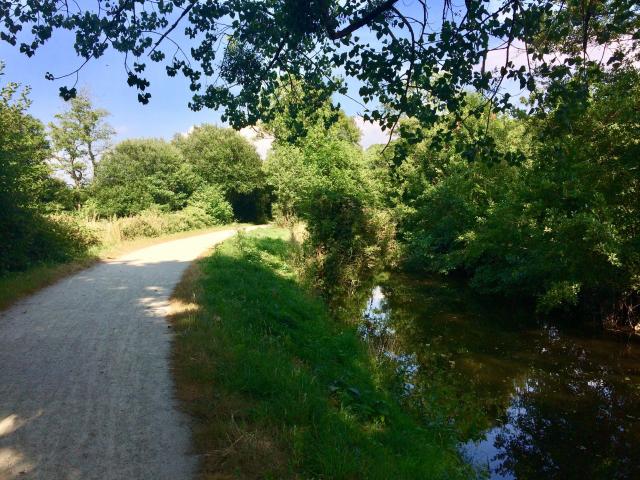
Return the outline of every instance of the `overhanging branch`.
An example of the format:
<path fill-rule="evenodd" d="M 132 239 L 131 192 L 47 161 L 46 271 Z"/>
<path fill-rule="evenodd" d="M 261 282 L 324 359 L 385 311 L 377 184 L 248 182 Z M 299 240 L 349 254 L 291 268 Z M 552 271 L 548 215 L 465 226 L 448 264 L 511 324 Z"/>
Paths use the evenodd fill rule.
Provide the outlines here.
<path fill-rule="evenodd" d="M 359 18 L 353 21 L 353 22 L 343 29 L 338 31 L 329 31 L 329 38 L 332 40 L 337 40 L 349 35 L 350 34 L 367 24 L 376 17 L 387 10 L 388 10 L 399 0 L 386 0 Z"/>

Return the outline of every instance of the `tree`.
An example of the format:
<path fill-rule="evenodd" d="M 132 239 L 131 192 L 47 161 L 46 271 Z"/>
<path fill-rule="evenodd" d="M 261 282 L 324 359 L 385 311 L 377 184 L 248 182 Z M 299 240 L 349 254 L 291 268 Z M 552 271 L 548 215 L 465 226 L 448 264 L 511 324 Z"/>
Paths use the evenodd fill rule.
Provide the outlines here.
<path fill-rule="evenodd" d="M 227 200 L 232 203 L 236 217 L 245 220 L 253 220 L 258 216 L 259 191 L 263 186 L 262 162 L 253 145 L 232 129 L 203 124 L 195 127 L 185 136 L 179 135 L 174 138 L 173 143 L 182 153 L 185 160 L 192 166 L 193 170 L 206 184 L 216 186 L 224 193 Z"/>
<path fill-rule="evenodd" d="M 106 110 L 93 108 L 90 100 L 87 95 L 79 95 L 70 100 L 70 106 L 67 111 L 55 115 L 57 123 L 49 123 L 50 135 L 54 152 L 54 158 L 58 167 L 71 178 L 75 187 L 79 188 L 87 183 L 89 173 L 95 175 L 99 160 L 102 154 L 108 146 L 110 140 L 115 132 L 111 126 L 103 121 L 109 114 Z"/>
<path fill-rule="evenodd" d="M 222 191 L 216 186 L 208 185 L 200 188 L 194 192 L 190 198 L 188 203 L 190 207 L 196 207 L 202 209 L 213 224 L 223 224 L 231 222 L 234 218 L 231 204 L 226 200 Z"/>
<path fill-rule="evenodd" d="M 361 133 L 354 121 L 345 114 L 343 110 L 333 104 L 323 91 L 319 90 L 299 79 L 289 79 L 288 83 L 282 82 L 274 92 L 270 99 L 270 108 L 271 114 L 268 120 L 262 125 L 274 138 L 276 143 L 282 145 L 296 145 L 305 141 L 310 130 L 319 127 L 329 131 L 328 135 L 356 144 L 360 141 Z"/>
<path fill-rule="evenodd" d="M 357 286 L 365 282 L 387 257 L 393 235 L 393 223 L 382 207 L 380 194 L 375 191 L 376 184 L 370 173 L 363 151 L 358 144 L 359 132 L 353 120 L 340 111 L 335 113 L 338 120 L 328 128 L 325 121 L 333 109 L 326 104 L 312 116 L 301 115 L 299 119 L 289 117 L 292 111 L 300 111 L 294 102 L 284 111 L 285 119 L 276 118 L 274 122 L 265 126 L 276 135 L 274 146 L 264 165 L 267 183 L 271 187 L 274 198 L 274 212 L 277 218 L 290 224 L 301 220 L 305 222 L 307 234 L 304 244 L 304 249 L 308 270 L 317 287 L 332 301 L 338 300 L 342 293 L 353 294 Z"/>
<path fill-rule="evenodd" d="M 41 201 L 50 191 L 50 169 L 46 162 L 50 153 L 43 124 L 26 113 L 29 103 L 27 89 L 21 91 L 17 83 L 8 83 L 0 88 L 0 208 L 2 212 L 0 216 L 0 274 L 10 271 L 21 270 L 33 264 L 48 261 L 62 261 L 84 253 L 94 240 L 92 236 L 71 222 L 55 221 L 45 216 L 46 208 Z M 0 62 L 0 77 L 3 68 Z"/>
<path fill-rule="evenodd" d="M 500 116 L 472 122 L 472 127 L 491 130 L 499 149 L 505 153 L 498 162 L 474 162 L 462 154 L 466 143 L 473 142 L 475 132 L 460 128 L 454 134 L 454 142 L 434 149 L 435 134 L 417 145 L 408 145 L 402 137 L 391 148 L 405 151 L 405 159 L 394 169 L 397 176 L 399 232 L 409 259 L 428 269 L 445 273 L 455 271 L 467 273 L 474 288 L 482 292 L 535 299 L 540 311 L 547 312 L 557 308 L 588 307 L 596 314 L 617 321 L 636 322 L 640 289 L 637 272 L 640 264 L 640 211 L 639 143 L 640 75 L 636 69 L 620 69 L 593 82 L 587 97 L 579 109 L 554 99 L 541 114 L 516 118 Z M 508 155 L 511 148 L 524 156 Z M 511 164 L 503 159 L 511 156 L 514 160 Z"/>
<path fill-rule="evenodd" d="M 361 134 L 353 119 L 327 101 L 318 108 L 311 108 L 314 104 L 313 100 L 319 93 L 297 81 L 295 89 L 301 91 L 302 99 L 282 86 L 275 92 L 271 102 L 278 105 L 277 112 L 272 119 L 262 126 L 274 137 L 273 147 L 264 165 L 266 180 L 274 196 L 273 213 L 281 220 L 287 223 L 297 220 L 300 214 L 302 205 L 321 172 L 317 171 L 313 148 L 308 147 L 312 138 L 319 139 L 324 137 L 335 150 L 334 154 L 339 157 L 342 152 L 348 158 L 358 158 L 358 144 Z"/>
<path fill-rule="evenodd" d="M 312 182 L 313 170 L 305 161 L 303 151 L 298 147 L 290 145 L 280 145 L 276 144 L 270 152 L 264 164 L 264 168 L 267 184 L 271 190 L 274 197 L 274 202 L 272 206 L 273 215 L 280 222 L 291 225 L 296 219 L 300 212 L 300 205 Z"/>
<path fill-rule="evenodd" d="M 84 62 L 78 69 L 111 48 L 124 54 L 128 84 L 139 91 L 138 100 L 145 104 L 151 99 L 150 82 L 145 77 L 146 61 L 163 62 L 170 77 L 180 73 L 187 78 L 194 93 L 191 108 L 225 108 L 224 117 L 236 128 L 271 117 L 271 95 L 284 82 L 301 77 L 307 85 L 326 93 L 316 103 L 321 106 L 331 92 L 347 93 L 347 86 L 334 76 L 338 72 L 357 80 L 365 116 L 392 128 L 404 113 L 428 126 L 437 120 L 441 111 L 460 112 L 468 86 L 486 93 L 491 108 L 507 108 L 511 94 L 501 88 L 511 80 L 523 90 L 545 86 L 552 95 L 575 92 L 566 85 L 569 78 L 577 76 L 587 86 L 592 72 L 616 68 L 625 61 L 632 62 L 638 55 L 640 8 L 636 0 L 526 0 L 444 2 L 440 13 L 423 0 L 404 2 L 396 0 L 319 1 L 281 0 L 213 0 L 201 2 L 193 0 L 95 2 L 93 9 L 55 0 L 32 0 L 24 2 L 6 2 L 0 6 L 1 38 L 30 56 L 60 28 L 75 35 L 75 50 Z M 61 96 L 71 99 L 76 93 L 74 88 L 61 87 Z M 598 51 L 603 45 L 614 53 L 609 59 Z M 47 79 L 62 78 L 47 71 Z M 517 51 L 525 53 L 516 60 Z"/>
<path fill-rule="evenodd" d="M 13 209 L 34 209 L 38 207 L 37 200 L 43 189 L 43 185 L 47 182 L 49 171 L 45 161 L 49 153 L 49 146 L 44 134 L 44 128 L 41 122 L 26 113 L 29 104 L 27 88 L 20 93 L 20 86 L 16 83 L 9 83 L 2 86 L 0 93 L 0 196 L 3 214 L 2 219 L 11 219 Z M 0 63 L 0 78 L 3 74 L 3 67 Z"/>
<path fill-rule="evenodd" d="M 171 144 L 159 139 L 125 140 L 105 154 L 101 162 L 92 186 L 93 192 L 98 204 L 99 213 L 103 215 L 134 215 L 157 204 L 165 209 L 173 211 L 183 208 L 194 191 L 201 185 L 202 181 L 194 172 L 190 164 L 185 161 L 180 151 Z"/>

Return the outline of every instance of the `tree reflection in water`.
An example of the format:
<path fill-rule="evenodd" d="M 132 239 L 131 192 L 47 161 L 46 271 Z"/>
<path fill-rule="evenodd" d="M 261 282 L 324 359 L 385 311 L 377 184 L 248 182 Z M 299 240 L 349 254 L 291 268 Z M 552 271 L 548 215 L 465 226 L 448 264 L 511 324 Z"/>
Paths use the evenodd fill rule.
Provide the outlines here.
<path fill-rule="evenodd" d="M 583 480 L 640 478 L 640 349 L 638 344 L 597 331 L 540 324 L 529 314 L 512 309 L 500 310 L 475 302 L 470 292 L 462 287 L 437 279 L 418 280 L 405 276 L 394 276 L 372 291 L 362 318 L 360 332 L 383 361 L 393 363 L 398 377 L 398 392 L 404 402 L 427 422 L 445 423 L 458 431 L 462 443 L 461 450 L 478 468 L 488 468 L 490 479 L 579 478 Z"/>

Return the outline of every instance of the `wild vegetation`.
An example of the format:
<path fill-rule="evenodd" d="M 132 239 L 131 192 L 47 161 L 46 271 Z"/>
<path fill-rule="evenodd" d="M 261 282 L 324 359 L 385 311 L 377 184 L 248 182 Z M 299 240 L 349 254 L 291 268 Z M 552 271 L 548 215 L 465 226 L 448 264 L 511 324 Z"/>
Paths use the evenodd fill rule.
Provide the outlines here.
<path fill-rule="evenodd" d="M 378 363 L 359 337 L 355 324 L 336 321 L 322 301 L 308 291 L 298 269 L 298 244 L 290 239 L 287 229 L 270 229 L 253 232 L 226 242 L 209 257 L 200 261 L 185 278 L 173 297 L 173 323 L 177 332 L 174 362 L 180 394 L 186 408 L 196 418 L 194 437 L 197 450 L 203 455 L 202 478 L 301 478 L 440 478 L 445 479 L 466 478 L 470 472 L 456 453 L 454 431 L 438 427 L 427 427 L 402 408 L 396 396 L 392 367 Z"/>
<path fill-rule="evenodd" d="M 155 139 L 133 139 L 109 146 L 114 131 L 104 120 L 108 114 L 105 110 L 93 108 L 87 96 L 79 96 L 71 101 L 68 110 L 58 115 L 48 129 L 39 121 L 26 113 L 29 103 L 27 90 L 12 82 L 3 87 L 0 109 L 2 162 L 0 166 L 3 213 L 0 227 L 3 237 L 0 247 L 0 275 L 22 271 L 44 264 L 54 264 L 87 258 L 97 247 L 142 237 L 154 237 L 230 223 L 237 218 L 255 220 L 265 209 L 261 182 L 263 177 L 259 159 L 253 147 L 236 132 L 206 125 L 196 129 L 196 138 L 178 137 L 172 142 Z M 217 177 L 204 173 L 201 166 L 209 163 L 202 158 L 217 158 L 216 168 L 224 168 L 226 173 Z M 188 150 L 191 144 L 198 144 L 198 150 Z M 248 195 L 242 202 L 237 201 L 242 194 Z"/>
<path fill-rule="evenodd" d="M 638 136 L 639 74 L 635 68 L 621 68 L 593 79 L 587 96 L 568 105 L 565 98 L 550 102 L 544 112 L 532 115 L 520 110 L 498 115 L 492 114 L 481 96 L 468 95 L 466 110 L 486 109 L 480 118 L 469 116 L 463 127 L 442 133 L 453 119 L 446 118 L 428 129 L 411 117 L 402 122 L 399 136 L 384 149 L 377 145 L 364 153 L 354 144 L 358 137 L 348 119 L 328 106 L 310 115 L 300 106 L 304 121 L 287 120 L 297 131 L 278 115 L 269 125 L 277 140 L 264 168 L 273 193 L 275 215 L 290 224 L 296 218 L 305 222 L 308 234 L 305 245 L 309 271 L 322 291 L 332 296 L 332 289 L 353 288 L 380 264 L 400 259 L 405 267 L 466 275 L 478 292 L 535 301 L 540 313 L 586 311 L 603 321 L 634 326 L 638 318 L 638 187 Z M 473 154 L 479 134 L 492 139 L 492 149 L 479 155 Z M 334 124 L 327 129 L 326 122 L 332 115 Z M 292 117 L 289 105 L 282 115 Z"/>
<path fill-rule="evenodd" d="M 634 0 L 530 0 L 444 2 L 441 22 L 431 22 L 429 2 L 358 1 L 174 2 L 99 2 L 96 11 L 70 8 L 65 2 L 28 2 L 0 5 L 2 38 L 31 56 L 59 28 L 75 33 L 75 50 L 88 61 L 113 48 L 124 54 L 128 81 L 144 104 L 151 100 L 144 59 L 165 64 L 169 76 L 184 75 L 193 93 L 192 109 L 223 108 L 223 120 L 235 127 L 256 124 L 275 138 L 266 161 L 234 130 L 204 124 L 172 139 L 130 139 L 108 148 L 111 133 L 102 110 L 95 109 L 73 88 L 61 87 L 60 93 L 72 105 L 47 129 L 26 113 L 28 102 L 11 83 L 2 90 L 0 183 L 3 206 L 0 274 L 79 256 L 96 242 L 96 231 L 115 231 L 124 238 L 164 234 L 238 220 L 273 220 L 297 233 L 298 242 L 286 242 L 281 231 L 230 242 L 202 264 L 195 314 L 178 315 L 177 359 L 185 402 L 203 424 L 198 436 L 209 473 L 242 471 L 246 477 L 356 477 L 451 478 L 464 473 L 454 452 L 455 429 L 400 409 L 385 374 L 359 343 L 346 311 L 340 309 L 342 297 L 357 298 L 381 268 L 402 268 L 460 276 L 479 294 L 535 304 L 538 315 L 565 314 L 576 319 L 594 318 L 610 327 L 640 328 L 640 8 Z M 389 134 L 388 143 L 362 150 L 357 125 L 336 103 L 337 94 L 351 95 L 353 88 L 335 77 L 337 71 L 355 82 L 364 119 L 377 121 Z M 167 58 L 163 50 L 181 21 L 192 47 Z M 265 473 L 265 458 L 275 459 L 272 470 Z M 256 462 L 242 464 L 251 453 Z"/>
<path fill-rule="evenodd" d="M 2 87 L 0 99 L 0 197 L 2 208 L 0 219 L 0 230 L 2 234 L 0 245 L 0 273 L 23 269 L 35 263 L 51 261 L 59 262 L 71 259 L 84 251 L 95 242 L 87 230 L 75 223 L 60 217 L 47 216 L 41 202 L 51 187 L 58 188 L 59 184 L 50 180 L 47 159 L 50 151 L 42 123 L 26 113 L 29 104 L 26 90 L 20 93 L 20 86 L 14 83 L 8 83 Z"/>
<path fill-rule="evenodd" d="M 298 101 L 283 93 L 280 103 L 289 103 L 288 110 L 265 126 L 273 132 L 275 139 L 274 148 L 265 163 L 266 181 L 272 188 L 274 214 L 286 224 L 304 221 L 307 234 L 304 244 L 307 263 L 306 270 L 320 291 L 328 297 L 334 296 L 334 290 L 353 289 L 390 255 L 393 248 L 393 224 L 382 204 L 382 198 L 359 145 L 360 133 L 352 120 L 328 104 L 311 115 L 297 108 L 299 119 L 292 112 Z"/>
<path fill-rule="evenodd" d="M 75 189 L 51 181 L 43 196 L 88 209 L 101 217 L 138 215 L 149 208 L 203 219 L 203 207 L 211 223 L 227 221 L 229 204 L 238 220 L 268 219 L 272 200 L 275 216 L 306 222 L 308 267 L 321 290 L 350 282 L 355 286 L 362 275 L 396 252 L 394 241 L 398 241 L 405 260 L 420 268 L 467 274 L 479 291 L 535 299 L 540 311 L 586 305 L 601 317 L 635 320 L 638 293 L 637 198 L 637 75 L 640 15 L 636 2 L 621 0 L 590 2 L 543 0 L 495 3 L 473 0 L 460 7 L 444 2 L 441 22 L 430 23 L 427 1 L 408 6 L 395 1 L 323 2 L 303 6 L 289 2 L 223 2 L 209 7 L 180 0 L 158 6 L 153 15 L 136 16 L 136 2 L 84 10 L 51 5 L 41 13 L 32 3 L 2 9 L 2 39 L 32 56 L 58 28 L 75 32 L 75 50 L 88 61 L 111 49 L 165 64 L 170 77 L 182 73 L 190 82 L 193 108 L 224 107 L 223 119 L 235 126 L 259 123 L 275 137 L 275 148 L 264 168 L 252 147 L 233 131 L 203 125 L 169 143 L 160 140 L 126 141 L 101 156 L 113 133 L 104 120 L 107 112 L 92 107 L 84 95 L 64 86 L 60 94 L 73 103 L 50 127 L 51 154 Z M 358 81 L 364 119 L 374 119 L 397 135 L 387 148 L 361 153 L 357 131 L 332 100 L 333 93 L 349 94 L 346 85 L 333 77 L 336 68 Z M 192 64 L 183 52 L 169 61 L 164 52 L 168 35 L 182 24 L 186 36 L 194 40 Z M 144 61 L 130 65 L 125 61 L 129 85 L 138 89 L 142 104 L 151 100 Z M 215 76 L 216 82 L 203 87 L 202 78 Z M 266 18 L 276 19 L 273 27 L 265 28 Z M 173 20 L 174 7 L 183 11 Z M 518 105 L 514 98 L 529 95 Z"/>
<path fill-rule="evenodd" d="M 408 261 L 414 266 L 444 273 L 463 272 L 480 292 L 535 299 L 539 310 L 545 312 L 559 308 L 585 307 L 597 317 L 637 322 L 639 255 L 638 232 L 640 217 L 638 162 L 640 152 L 639 135 L 640 78 L 636 69 L 623 69 L 593 82 L 588 96 L 579 107 L 563 104 L 551 105 L 545 114 L 489 117 L 468 124 L 468 129 L 455 132 L 450 143 L 438 147 L 430 136 L 416 145 L 409 145 L 402 135 L 395 147 L 403 158 L 393 171 L 401 186 L 394 202 L 398 212 L 399 230 Z M 513 160 L 492 162 L 470 161 L 462 154 L 472 141 L 474 130 L 488 128 L 503 156 Z"/>
<path fill-rule="evenodd" d="M 371 354 L 359 340 L 353 321 L 360 313 L 343 307 L 356 305 L 379 269 L 394 267 L 466 276 L 478 293 L 535 301 L 539 313 L 588 311 L 610 325 L 636 325 L 639 292 L 638 193 L 640 74 L 630 65 L 593 78 L 586 96 L 568 106 L 563 98 L 548 102 L 545 110 L 534 114 L 515 109 L 507 113 L 493 114 L 480 94 L 468 94 L 465 107 L 469 112 L 484 108 L 481 116 L 470 115 L 460 127 L 450 131 L 451 117 L 427 128 L 414 118 L 405 118 L 392 142 L 362 151 L 356 123 L 328 101 L 310 112 L 305 97 L 317 93 L 306 87 L 300 97 L 284 87 L 276 92 L 281 111 L 260 127 L 274 136 L 273 148 L 264 162 L 239 134 L 206 125 L 170 142 L 158 139 L 129 139 L 102 151 L 93 164 L 85 147 L 75 149 L 74 164 L 87 166 L 79 183 L 67 168 L 58 181 L 52 175 L 61 161 L 49 162 L 53 154 L 44 126 L 26 113 L 28 102 L 13 83 L 3 89 L 2 170 L 6 210 L 2 228 L 13 241 L 1 243 L 4 274 L 37 268 L 46 278 L 51 264 L 86 258 L 94 246 L 203 228 L 270 211 L 273 219 L 297 233 L 297 238 L 286 242 L 287 230 L 277 230 L 228 243 L 202 265 L 202 275 L 190 287 L 198 290 L 195 309 L 175 314 L 179 335 L 176 363 L 186 406 L 199 418 L 198 446 L 207 456 L 204 473 L 216 474 L 229 468 L 251 476 L 325 475 L 345 479 L 363 471 L 370 478 L 430 476 L 448 478 L 469 474 L 454 449 L 461 432 L 436 420 L 449 403 L 418 411 L 402 402 L 392 365 Z M 492 148 L 476 154 L 480 134 L 492 140 Z M 446 400 L 446 390 L 428 394 Z M 263 459 L 276 459 L 266 471 Z"/>
<path fill-rule="evenodd" d="M 113 130 L 106 121 L 108 111 L 95 108 L 86 94 L 76 97 L 48 128 L 27 113 L 29 107 L 28 88 L 21 89 L 18 84 L 8 83 L 2 87 L 0 103 L 0 200 L 3 212 L 0 218 L 0 309 L 17 299 L 51 283 L 62 276 L 82 268 L 135 240 L 148 237 L 161 237 L 233 223 L 236 219 L 257 220 L 268 208 L 264 195 L 260 162 L 253 146 L 232 130 L 204 125 L 196 129 L 201 144 L 197 152 L 185 148 L 196 141 L 179 135 L 172 143 L 157 139 L 131 139 L 112 145 Z M 201 171 L 202 157 L 217 158 L 217 166 L 225 169 L 226 174 L 214 178 Z M 253 165 L 253 172 L 247 171 L 247 165 Z"/>

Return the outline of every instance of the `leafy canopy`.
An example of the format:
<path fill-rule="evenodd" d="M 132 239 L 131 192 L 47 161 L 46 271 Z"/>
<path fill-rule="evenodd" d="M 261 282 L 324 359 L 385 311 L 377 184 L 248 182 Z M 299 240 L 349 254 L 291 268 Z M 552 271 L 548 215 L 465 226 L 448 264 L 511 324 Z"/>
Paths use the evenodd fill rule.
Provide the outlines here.
<path fill-rule="evenodd" d="M 47 215 L 41 200 L 52 192 L 50 170 L 46 162 L 50 153 L 43 124 L 26 113 L 29 104 L 28 89 L 21 90 L 17 83 L 8 83 L 0 86 L 0 210 L 0 275 L 10 271 L 22 270 L 31 265 L 42 262 L 64 261 L 86 253 L 87 248 L 94 242 L 92 236 L 72 222 L 52 220 Z M 0 79 L 2 75 L 3 66 L 0 62 Z"/>
<path fill-rule="evenodd" d="M 124 54 L 128 84 L 139 91 L 138 100 L 146 104 L 151 97 L 150 83 L 145 74 L 148 61 L 163 63 L 169 76 L 182 75 L 188 79 L 193 96 L 190 106 L 197 111 L 205 107 L 224 110 L 223 120 L 237 127 L 270 119 L 273 113 L 272 94 L 283 82 L 296 77 L 318 91 L 348 93 L 337 73 L 357 81 L 365 118 L 377 120 L 387 127 L 395 126 L 402 113 L 419 120 L 424 126 L 435 122 L 443 110 L 458 112 L 464 103 L 464 91 L 468 86 L 485 93 L 494 109 L 509 106 L 509 94 L 501 91 L 505 79 L 531 91 L 542 84 L 552 96 L 576 92 L 566 81 L 577 73 L 586 85 L 592 72 L 615 68 L 638 57 L 640 6 L 636 0 L 468 0 L 461 4 L 444 0 L 440 12 L 423 0 L 404 2 L 397 0 L 310 0 L 159 0 L 114 0 L 77 3 L 57 0 L 26 0 L 0 3 L 0 37 L 31 57 L 59 28 L 75 33 L 75 51 L 85 62 L 75 71 L 62 76 L 77 74 L 85 63 L 104 54 L 110 48 Z M 67 99 L 75 96 L 75 88 L 61 87 L 61 95 Z M 612 55 L 602 55 L 599 46 L 607 46 Z M 62 78 L 48 72 L 47 79 Z"/>
<path fill-rule="evenodd" d="M 640 211 L 640 141 L 640 73 L 630 68 L 602 77 L 592 88 L 584 108 L 568 116 L 566 106 L 560 103 L 543 116 L 531 116 L 518 119 L 500 116 L 476 122 L 474 128 L 489 128 L 500 150 L 518 149 L 526 157 L 519 162 L 471 163 L 460 154 L 456 144 L 474 140 L 464 128 L 455 132 L 455 140 L 445 148 L 433 148 L 434 135 L 416 145 L 408 145 L 402 137 L 391 148 L 405 150 L 404 160 L 395 170 L 397 191 L 395 198 L 400 236 L 406 247 L 407 256 L 415 265 L 442 272 L 461 271 L 468 273 L 474 286 L 485 292 L 536 298 L 541 311 L 574 304 L 589 304 L 603 312 L 612 312 L 631 317 L 635 315 L 640 285 L 638 274 L 640 262 Z"/>
<path fill-rule="evenodd" d="M 178 135 L 174 138 L 173 143 L 192 167 L 194 172 L 207 184 L 216 185 L 225 193 L 235 193 L 246 194 L 260 187 L 262 182 L 261 160 L 252 144 L 237 132 L 228 128 L 222 128 L 207 124 L 194 127 L 187 135 Z"/>
<path fill-rule="evenodd" d="M 4 215 L 9 215 L 8 210 L 15 208 L 33 208 L 37 207 L 37 201 L 48 178 L 49 170 L 46 164 L 46 160 L 49 154 L 49 145 L 46 139 L 43 124 L 26 113 L 30 103 L 28 99 L 28 89 L 21 90 L 19 85 L 15 83 L 8 83 L 1 86 L 0 95 L 0 201 Z M 0 79 L 3 75 L 3 66 L 0 62 Z"/>
<path fill-rule="evenodd" d="M 157 204 L 168 210 L 177 210 L 186 206 L 188 198 L 202 183 L 189 164 L 185 162 L 181 153 L 175 146 L 162 140 L 154 139 L 125 140 L 106 153 L 97 170 L 92 189 L 101 214 L 122 216 L 136 214 Z"/>
<path fill-rule="evenodd" d="M 60 170 L 70 177 L 76 187 L 84 186 L 88 181 L 89 174 L 94 173 L 102 154 L 107 148 L 112 137 L 115 133 L 114 129 L 103 120 L 110 114 L 105 110 L 94 108 L 87 94 L 81 94 L 71 100 L 68 110 L 55 115 L 56 121 L 49 124 L 49 132 L 52 142 L 55 163 Z"/>

